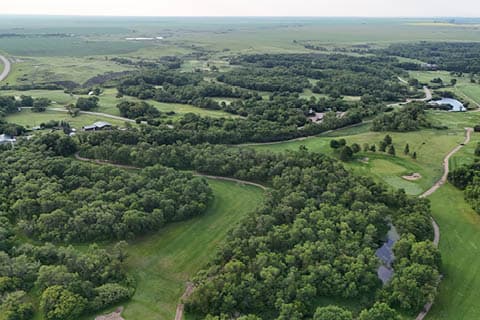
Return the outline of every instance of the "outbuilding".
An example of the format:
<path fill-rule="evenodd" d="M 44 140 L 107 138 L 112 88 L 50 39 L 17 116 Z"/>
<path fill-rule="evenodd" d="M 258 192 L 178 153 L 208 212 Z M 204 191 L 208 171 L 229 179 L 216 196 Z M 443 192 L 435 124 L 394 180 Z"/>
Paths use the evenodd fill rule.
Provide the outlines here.
<path fill-rule="evenodd" d="M 6 144 L 10 143 L 11 144 L 15 142 L 16 142 L 16 140 L 15 138 L 10 136 L 6 134 L 1 134 L 0 137 L 0 145 Z"/>
<path fill-rule="evenodd" d="M 100 122 L 96 122 L 92 125 L 82 127 L 84 131 L 95 131 L 100 130 L 109 129 L 113 126 L 111 124 L 107 122 L 99 121 Z"/>

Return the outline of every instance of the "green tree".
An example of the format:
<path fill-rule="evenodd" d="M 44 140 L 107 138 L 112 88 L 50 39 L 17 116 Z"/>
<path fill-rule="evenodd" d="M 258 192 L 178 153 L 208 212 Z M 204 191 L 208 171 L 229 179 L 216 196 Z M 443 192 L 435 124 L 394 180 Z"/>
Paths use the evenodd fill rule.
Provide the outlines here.
<path fill-rule="evenodd" d="M 413 160 L 417 159 L 417 152 L 413 152 L 412 157 L 412 159 L 415 159 Z"/>
<path fill-rule="evenodd" d="M 395 156 L 396 152 L 394 146 L 392 145 L 391 144 L 388 148 L 388 154 Z"/>
<path fill-rule="evenodd" d="M 385 141 L 380 141 L 379 146 L 379 151 L 381 152 L 385 152 L 388 145 L 387 144 Z"/>
<path fill-rule="evenodd" d="M 349 161 L 352 159 L 353 155 L 353 150 L 349 146 L 345 146 L 340 149 L 340 154 L 339 156 L 342 161 Z"/>
<path fill-rule="evenodd" d="M 61 286 L 56 285 L 46 289 L 41 296 L 40 307 L 44 315 L 47 320 L 77 320 L 82 313 L 86 306 L 86 301 L 84 298 L 65 289 Z"/>
<path fill-rule="evenodd" d="M 475 156 L 476 156 L 480 157 L 480 143 L 478 143 L 476 147 L 474 152 Z"/>
<path fill-rule="evenodd" d="M 351 312 L 340 307 L 331 305 L 333 306 L 330 306 L 317 308 L 314 315 L 313 320 L 352 320 L 353 316 Z"/>
<path fill-rule="evenodd" d="M 370 149 L 370 145 L 368 143 L 364 143 L 363 146 L 363 150 L 364 152 L 368 152 Z"/>
<path fill-rule="evenodd" d="M 386 135 L 384 138 L 384 140 L 383 140 L 387 145 L 391 145 L 393 141 L 390 135 Z"/>
<path fill-rule="evenodd" d="M 407 155 L 408 155 L 410 151 L 408 142 L 405 146 L 404 150 L 404 154 Z"/>
<path fill-rule="evenodd" d="M 338 140 L 333 139 L 333 140 L 330 141 L 330 147 L 334 149 L 338 149 L 340 146 L 340 144 Z"/>
<path fill-rule="evenodd" d="M 385 303 L 376 302 L 370 309 L 363 310 L 360 314 L 358 319 L 361 320 L 400 320 L 401 318 L 395 310 L 391 308 Z"/>
<path fill-rule="evenodd" d="M 375 152 L 376 152 L 376 145 L 374 144 L 370 146 L 370 151 Z"/>
<path fill-rule="evenodd" d="M 27 301 L 25 292 L 21 291 L 17 291 L 10 293 L 6 294 L 1 301 L 0 306 L 0 320 L 27 320 L 32 318 L 34 312 L 34 308 L 32 304 Z"/>
<path fill-rule="evenodd" d="M 361 150 L 361 148 L 359 144 L 355 143 L 354 142 L 351 146 L 351 148 L 354 154 L 360 152 Z"/>

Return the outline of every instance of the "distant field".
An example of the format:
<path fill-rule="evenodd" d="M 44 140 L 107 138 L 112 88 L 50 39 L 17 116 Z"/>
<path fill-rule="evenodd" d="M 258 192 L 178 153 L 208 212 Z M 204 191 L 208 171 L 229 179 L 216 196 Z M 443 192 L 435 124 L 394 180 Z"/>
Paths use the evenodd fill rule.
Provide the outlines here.
<path fill-rule="evenodd" d="M 215 199 L 205 215 L 183 222 L 170 225 L 156 234 L 134 243 L 130 246 L 129 253 L 128 267 L 137 278 L 137 287 L 136 292 L 132 300 L 126 304 L 124 315 L 127 320 L 160 319 L 174 319 L 176 307 L 185 289 L 185 283 L 210 261 L 228 233 L 237 223 L 262 202 L 262 191 L 255 187 L 238 185 L 234 183 L 209 180 L 210 185 L 214 191 Z"/>
<path fill-rule="evenodd" d="M 130 41 L 98 40 L 91 40 L 75 36 L 71 37 L 55 37 L 33 36 L 27 36 L 25 37 L 8 37 L 0 38 L 0 48 L 12 55 L 21 56 L 42 57 L 61 56 L 76 57 L 96 55 L 122 54 L 134 52 L 148 44 Z M 57 32 L 61 32 L 60 28 Z"/>
<path fill-rule="evenodd" d="M 95 76 L 109 72 L 117 72 L 121 71 L 132 70 L 133 67 L 118 64 L 107 60 L 103 57 L 89 57 L 85 58 L 79 57 L 37 57 L 33 58 L 27 57 L 16 57 L 17 62 L 13 64 L 13 68 L 11 73 L 5 82 L 11 85 L 19 85 L 24 84 L 28 85 L 54 82 L 61 81 L 71 81 L 82 84 L 91 78 Z"/>

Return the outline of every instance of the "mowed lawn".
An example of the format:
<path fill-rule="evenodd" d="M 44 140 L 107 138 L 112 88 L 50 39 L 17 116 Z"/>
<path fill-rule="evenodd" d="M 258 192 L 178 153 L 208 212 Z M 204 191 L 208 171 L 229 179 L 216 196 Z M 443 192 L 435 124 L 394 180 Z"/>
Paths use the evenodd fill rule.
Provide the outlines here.
<path fill-rule="evenodd" d="M 442 271 L 444 278 L 441 283 L 439 293 L 432 309 L 427 319 L 436 320 L 461 320 L 480 319 L 480 289 L 480 276 L 478 266 L 480 266 L 480 217 L 464 199 L 463 192 L 450 184 L 446 184 L 430 197 L 433 214 L 441 229 L 440 248 L 442 256 L 443 266 Z M 474 162 L 474 148 L 480 140 L 480 134 L 474 133 L 470 143 L 460 150 L 450 161 L 450 166 L 452 170 L 466 164 Z"/>
<path fill-rule="evenodd" d="M 444 278 L 441 283 L 439 292 L 432 309 L 427 319 L 434 320 L 446 319 L 451 320 L 469 320 L 480 319 L 480 269 L 480 216 L 464 200 L 462 192 L 448 183 L 430 197 L 433 214 L 441 229 L 440 248 L 443 264 L 442 271 Z"/>
<path fill-rule="evenodd" d="M 372 176 L 378 180 L 382 181 L 395 188 L 403 188 L 408 194 L 417 195 L 430 187 L 443 174 L 442 163 L 444 156 L 464 139 L 464 131 L 456 129 L 443 131 L 433 130 L 424 130 L 416 132 L 399 133 L 385 132 L 372 132 L 358 127 L 348 129 L 344 136 L 339 130 L 336 137 L 320 136 L 298 141 L 267 145 L 257 145 L 252 147 L 258 150 L 263 150 L 277 152 L 288 150 L 297 150 L 302 145 L 306 146 L 310 151 L 334 155 L 334 150 L 330 148 L 330 140 L 344 138 L 349 146 L 356 142 L 363 148 L 363 143 L 376 144 L 378 152 L 361 152 L 357 154 L 355 160 L 344 164 L 361 174 Z M 387 133 L 391 136 L 396 150 L 396 156 L 392 156 L 378 150 L 379 143 Z M 422 178 L 416 181 L 407 181 L 401 177 L 417 172 L 421 174 Z M 404 155 L 403 150 L 408 142 L 411 152 L 417 151 L 417 159 L 413 160 L 410 155 Z"/>
<path fill-rule="evenodd" d="M 109 118 L 100 116 L 81 114 L 75 117 L 71 117 L 67 112 L 57 111 L 47 109 L 45 112 L 35 113 L 28 109 L 25 109 L 20 112 L 8 115 L 5 119 L 9 122 L 18 124 L 27 128 L 31 128 L 38 126 L 42 123 L 46 123 L 51 120 L 68 122 L 72 128 L 81 129 L 83 126 L 90 125 L 98 121 L 106 121 L 116 126 L 123 127 L 125 123 L 124 121 Z"/>
<path fill-rule="evenodd" d="M 129 251 L 128 267 L 137 280 L 137 290 L 132 300 L 125 304 L 124 319 L 129 320 L 160 319 L 174 319 L 176 307 L 185 289 L 186 282 L 190 279 L 212 259 L 228 233 L 237 223 L 260 204 L 263 198 L 263 191 L 259 188 L 228 182 L 208 180 L 214 192 L 215 197 L 206 214 L 187 221 L 178 223 L 168 226 L 156 234 L 131 244 Z"/>
<path fill-rule="evenodd" d="M 159 102 L 152 100 L 146 100 L 144 101 L 152 105 L 163 113 L 173 112 L 176 114 L 168 117 L 173 119 L 177 119 L 181 116 L 188 113 L 194 113 L 203 116 L 207 116 L 215 118 L 219 118 L 223 117 L 228 118 L 238 118 L 238 116 L 219 110 L 210 110 L 204 109 L 187 104 L 165 103 Z M 69 104 L 75 104 L 78 98 L 81 97 L 87 98 L 89 95 L 70 95 L 61 90 L 30 90 L 26 91 L 10 90 L 1 90 L 0 95 L 12 95 L 19 98 L 22 95 L 29 95 L 35 98 L 47 98 L 52 100 L 52 107 L 60 108 Z M 134 97 L 125 96 L 121 98 L 116 97 L 117 93 L 117 89 L 105 89 L 99 97 L 99 107 L 92 111 L 110 114 L 117 116 L 121 116 L 117 106 L 121 101 L 142 101 Z"/>

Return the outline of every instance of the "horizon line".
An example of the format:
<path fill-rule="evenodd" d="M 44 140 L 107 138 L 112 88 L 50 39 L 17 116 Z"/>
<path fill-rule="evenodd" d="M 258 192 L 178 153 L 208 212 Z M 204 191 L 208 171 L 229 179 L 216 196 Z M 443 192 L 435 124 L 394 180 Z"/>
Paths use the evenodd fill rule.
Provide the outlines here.
<path fill-rule="evenodd" d="M 52 14 L 38 13 L 0 13 L 0 16 L 14 16 L 37 17 L 90 17 L 123 18 L 350 18 L 393 19 L 480 19 L 480 16 L 424 16 L 420 15 L 404 16 L 377 16 L 347 15 L 343 16 L 329 15 L 321 16 L 323 15 L 292 15 L 290 16 L 280 15 L 204 15 L 130 15 L 100 14 L 78 14 L 56 13 Z"/>

